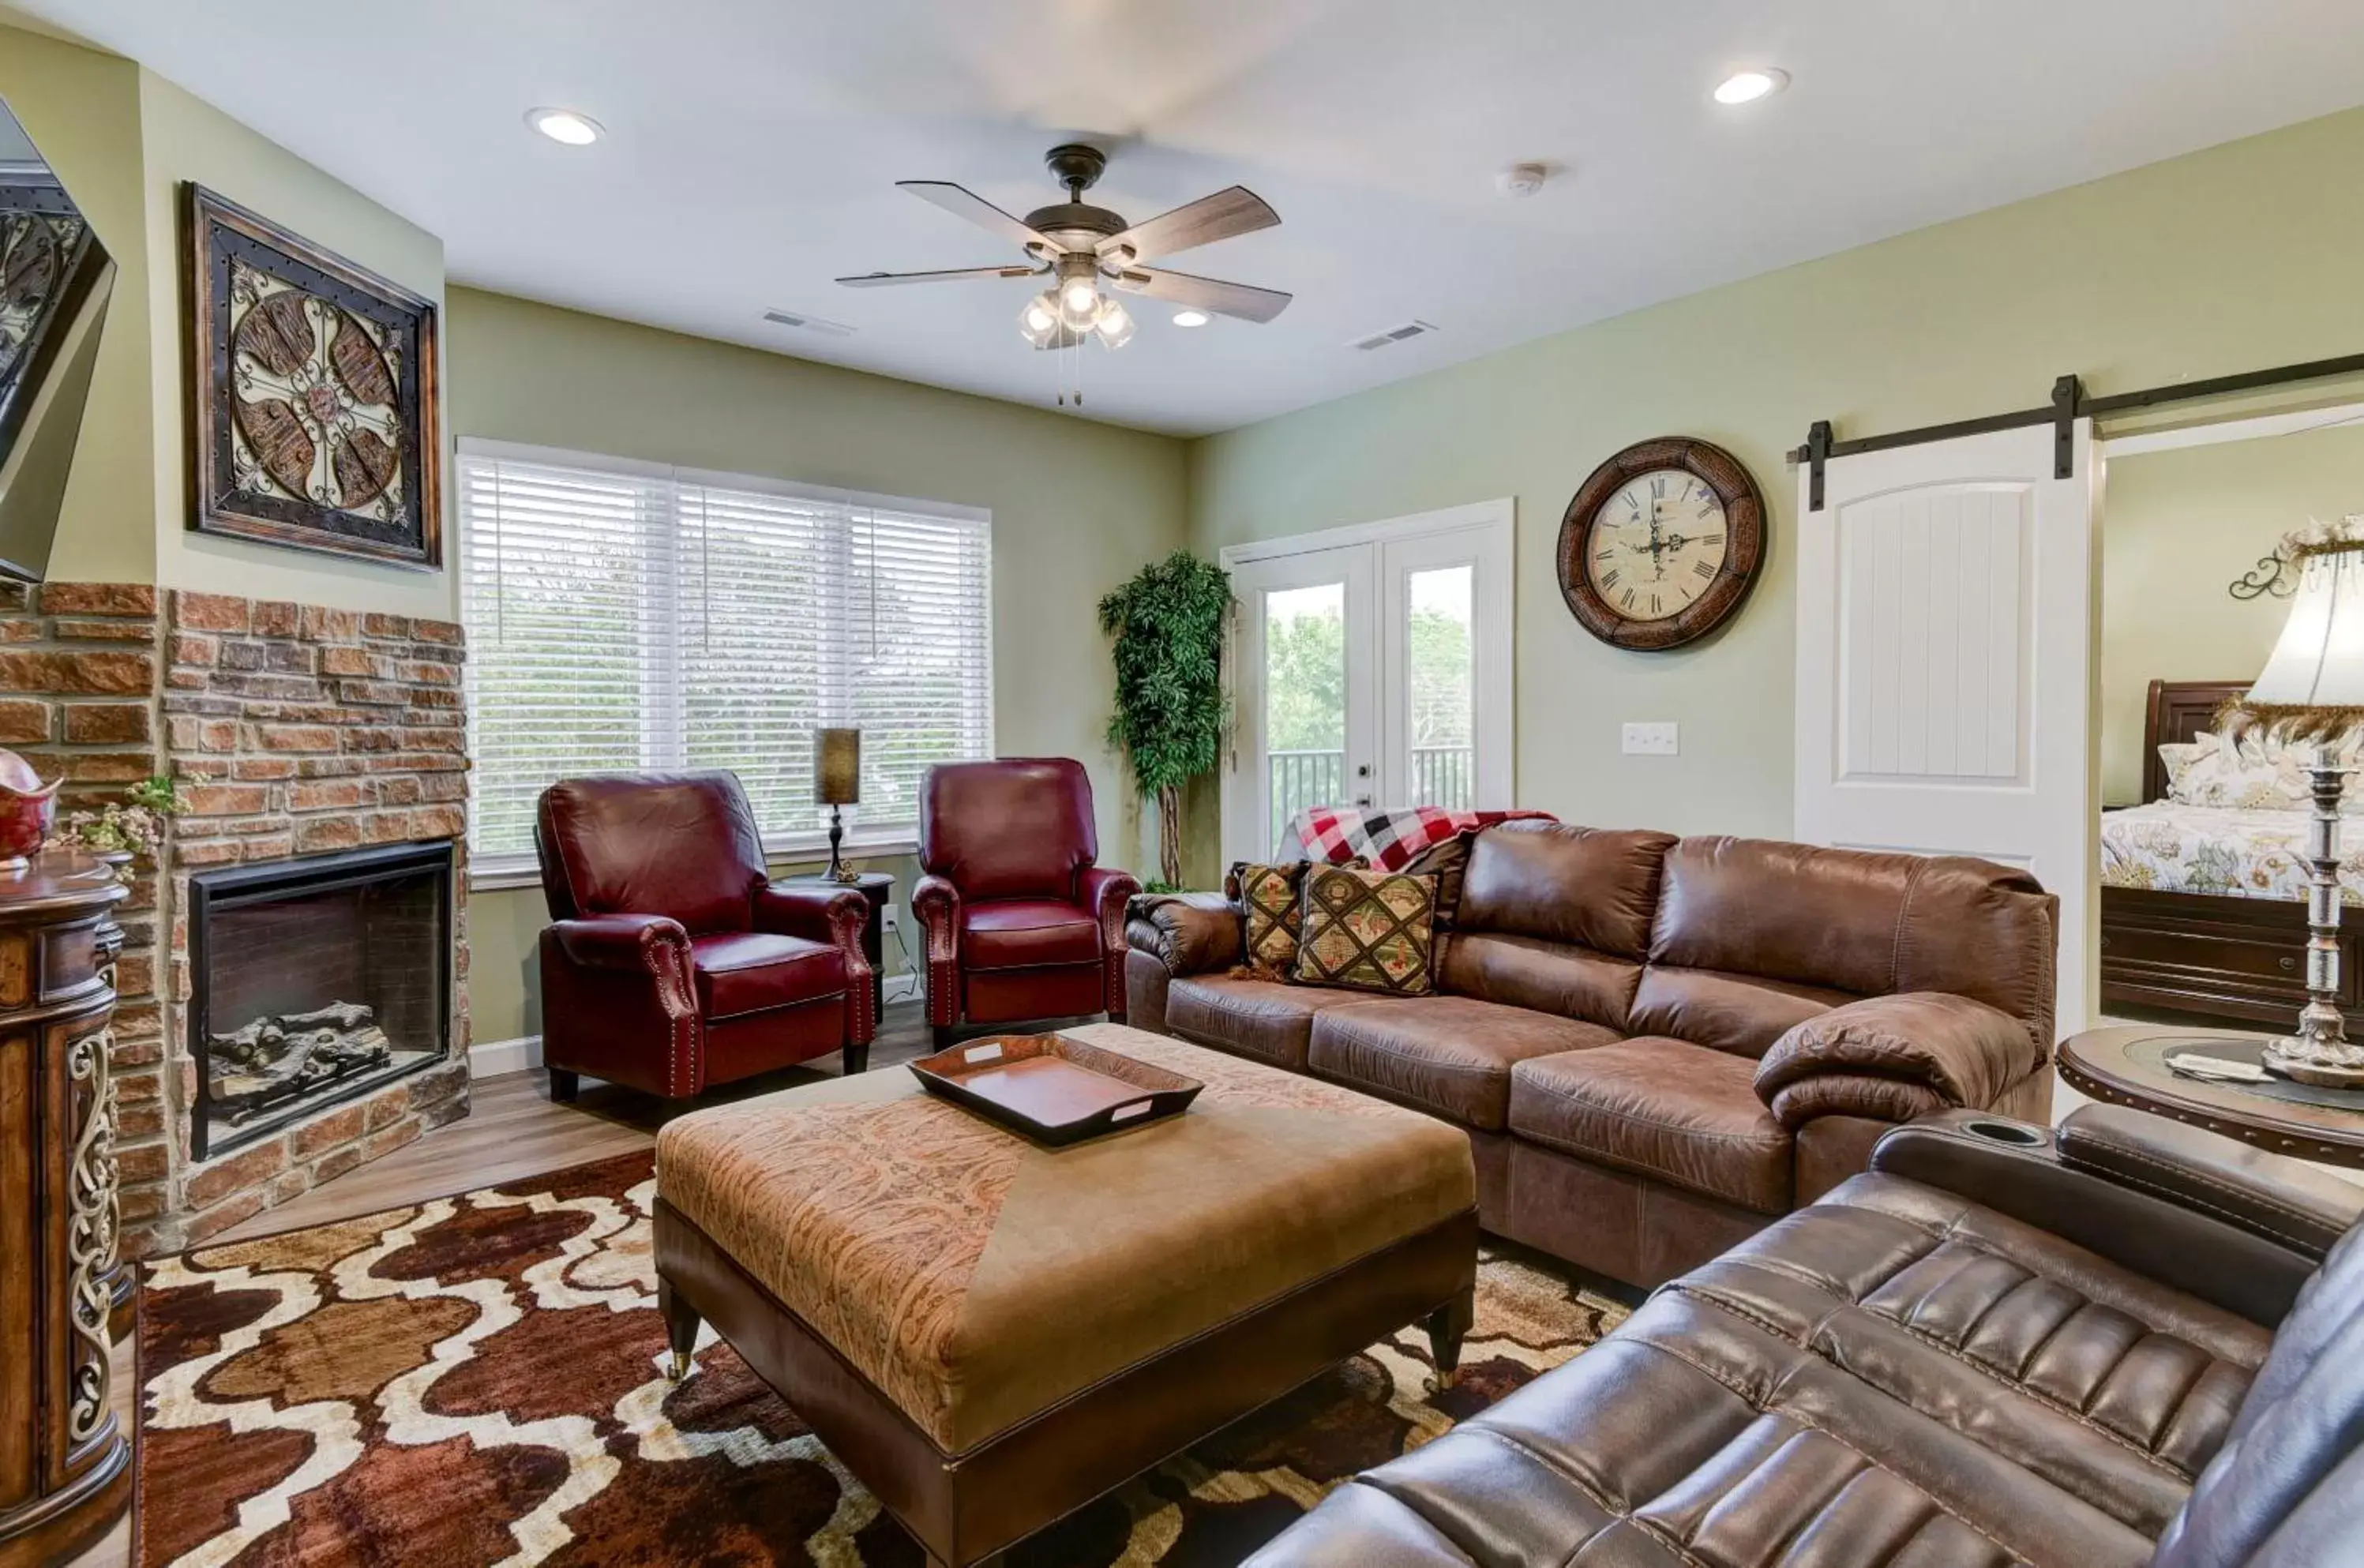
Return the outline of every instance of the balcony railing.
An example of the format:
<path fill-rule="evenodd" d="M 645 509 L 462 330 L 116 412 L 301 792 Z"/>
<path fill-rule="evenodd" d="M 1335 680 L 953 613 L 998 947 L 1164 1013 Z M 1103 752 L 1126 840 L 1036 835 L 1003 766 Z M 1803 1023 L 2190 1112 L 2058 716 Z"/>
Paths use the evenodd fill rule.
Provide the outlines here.
<path fill-rule="evenodd" d="M 1345 804 L 1344 751 L 1276 751 L 1269 753 L 1270 842 L 1275 853 L 1285 853 L 1295 847 L 1288 827 L 1299 813 L 1312 806 Z M 1474 750 L 1466 745 L 1414 748 L 1411 754 L 1413 800 L 1400 803 L 1465 810 L 1474 806 Z"/>

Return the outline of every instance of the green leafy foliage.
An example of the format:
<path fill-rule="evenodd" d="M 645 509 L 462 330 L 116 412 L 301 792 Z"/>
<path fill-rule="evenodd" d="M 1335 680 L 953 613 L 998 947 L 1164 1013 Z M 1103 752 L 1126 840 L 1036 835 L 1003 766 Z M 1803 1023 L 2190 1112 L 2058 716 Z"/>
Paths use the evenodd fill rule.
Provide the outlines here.
<path fill-rule="evenodd" d="M 1116 679 L 1114 707 L 1107 737 L 1125 756 L 1140 793 L 1155 798 L 1159 807 L 1161 882 L 1179 883 L 1180 788 L 1190 780 L 1213 770 L 1220 757 L 1227 710 L 1221 667 L 1224 625 L 1232 604 L 1230 579 L 1219 566 L 1179 550 L 1103 597 L 1098 608 L 1102 630 L 1111 638 Z"/>

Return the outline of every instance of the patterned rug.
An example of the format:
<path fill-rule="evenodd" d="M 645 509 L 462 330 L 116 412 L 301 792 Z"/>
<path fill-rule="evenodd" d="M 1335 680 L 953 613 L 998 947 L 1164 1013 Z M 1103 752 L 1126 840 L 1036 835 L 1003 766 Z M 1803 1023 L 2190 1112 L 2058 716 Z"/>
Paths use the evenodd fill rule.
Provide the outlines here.
<path fill-rule="evenodd" d="M 141 1304 L 138 1552 L 141 1568 L 326 1568 L 332 1564 L 703 1564 L 910 1568 L 924 1561 L 915 1545 L 728 1347 L 708 1338 L 688 1381 L 669 1383 L 651 1256 L 652 1157 L 642 1153 L 279 1237 L 206 1249 L 150 1268 Z M 1475 1326 L 1456 1387 L 1432 1396 L 1424 1334 L 1409 1329 L 1011 1551 L 1010 1568 L 1211 1567 L 1237 1563 L 1344 1477 L 1417 1445 L 1593 1342 L 1624 1315 L 1616 1303 L 1577 1288 L 1527 1254 L 1489 1249 L 1481 1266 Z"/>

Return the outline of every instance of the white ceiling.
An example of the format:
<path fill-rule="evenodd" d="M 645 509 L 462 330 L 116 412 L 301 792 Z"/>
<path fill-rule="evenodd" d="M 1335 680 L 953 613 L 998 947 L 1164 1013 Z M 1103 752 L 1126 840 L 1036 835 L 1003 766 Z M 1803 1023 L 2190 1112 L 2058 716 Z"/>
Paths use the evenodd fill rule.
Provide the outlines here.
<path fill-rule="evenodd" d="M 1058 196 L 1039 161 L 1053 142 L 1082 137 L 1111 151 L 1110 172 L 1089 198 L 1137 220 L 1238 181 L 1270 201 L 1285 226 L 1176 256 L 1175 268 L 1294 292 L 1277 322 L 1178 329 L 1149 301 L 1133 344 L 1084 362 L 1090 416 L 1177 433 L 1220 430 L 1705 287 L 2364 101 L 2364 6 L 2352 0 L 14 0 L 26 10 L 143 62 L 444 239 L 452 281 L 1021 402 L 1050 403 L 1054 357 L 1028 350 L 1013 324 L 1031 285 L 1009 280 L 858 292 L 831 283 L 839 273 L 985 265 L 1017 259 L 990 235 L 892 188 L 897 179 L 952 180 L 1019 214 Z M 609 129 L 595 149 L 565 150 L 527 131 L 520 117 L 537 104 L 578 107 Z M 1709 89 L 1732 69 L 1763 62 L 1793 74 L 1789 92 L 1740 110 L 1712 104 Z M 1518 202 L 1496 194 L 1497 172 L 1525 159 L 1559 171 L 1542 195 Z M 833 339 L 764 324 L 766 307 L 814 313 L 860 328 Z M 1415 317 L 1438 335 L 1369 353 L 1345 344 Z"/>

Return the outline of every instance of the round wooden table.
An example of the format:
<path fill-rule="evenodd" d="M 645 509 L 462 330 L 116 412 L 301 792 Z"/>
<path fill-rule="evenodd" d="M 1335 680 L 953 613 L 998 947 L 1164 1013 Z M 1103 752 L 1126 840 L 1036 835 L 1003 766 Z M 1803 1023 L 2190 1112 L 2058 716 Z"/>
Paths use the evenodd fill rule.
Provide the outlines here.
<path fill-rule="evenodd" d="M 2267 1039 L 2195 1028 L 2146 1025 L 2102 1028 L 2073 1035 L 2057 1047 L 2056 1062 L 2061 1080 L 2093 1099 L 2154 1113 L 2234 1138 L 2271 1152 L 2338 1166 L 2364 1168 L 2364 1091 L 2328 1089 L 2277 1079 L 2263 1084 L 2202 1080 L 2175 1073 L 2165 1062 L 2186 1051 L 2255 1062 Z"/>

